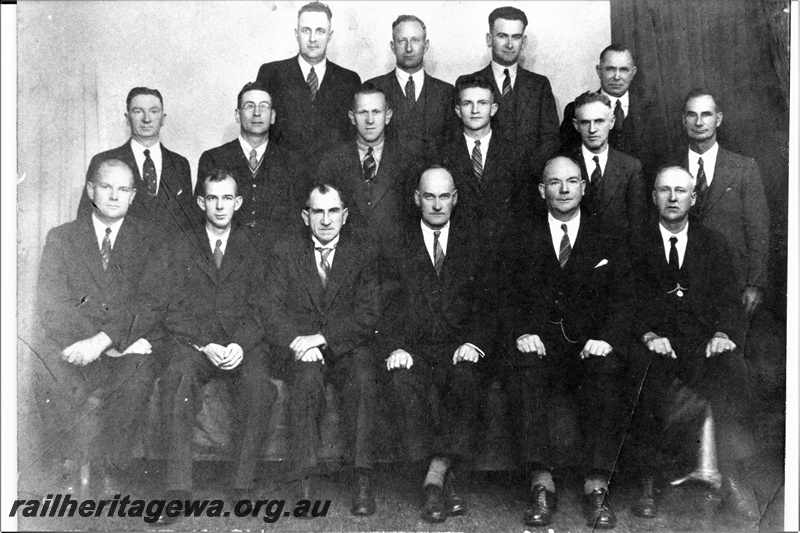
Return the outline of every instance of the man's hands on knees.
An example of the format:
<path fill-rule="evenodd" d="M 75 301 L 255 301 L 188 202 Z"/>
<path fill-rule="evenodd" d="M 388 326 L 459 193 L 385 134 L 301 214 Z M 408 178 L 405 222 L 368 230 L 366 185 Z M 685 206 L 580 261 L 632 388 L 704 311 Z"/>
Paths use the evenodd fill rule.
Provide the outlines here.
<path fill-rule="evenodd" d="M 717 332 L 708 343 L 706 347 L 706 357 L 709 358 L 727 352 L 735 350 L 737 346 L 732 340 L 730 340 L 726 334 L 721 332 Z"/>
<path fill-rule="evenodd" d="M 410 369 L 413 364 L 413 357 L 407 352 L 401 349 L 397 349 L 392 352 L 386 360 L 388 370 L 392 370 L 401 368 Z"/>
<path fill-rule="evenodd" d="M 453 364 L 455 365 L 461 362 L 466 361 L 473 363 L 477 363 L 480 358 L 480 353 L 475 346 L 467 343 L 458 347 L 454 353 L 453 358 Z"/>
<path fill-rule="evenodd" d="M 230 343 L 227 347 L 214 343 L 210 343 L 200 349 L 207 357 L 212 364 L 217 367 L 224 370 L 230 370 L 235 368 L 243 361 L 243 350 L 237 343 Z"/>
<path fill-rule="evenodd" d="M 532 334 L 524 334 L 517 339 L 516 344 L 517 349 L 521 352 L 527 354 L 533 353 L 538 355 L 540 358 L 546 355 L 546 351 L 543 343 L 538 335 Z"/>
<path fill-rule="evenodd" d="M 112 345 L 112 339 L 104 332 L 100 332 L 92 337 L 78 341 L 67 347 L 62 352 L 62 358 L 69 363 L 80 366 L 84 366 L 95 360 L 108 348 Z"/>
<path fill-rule="evenodd" d="M 152 354 L 152 348 L 151 344 L 145 338 L 140 338 L 127 347 L 120 355 L 135 354 Z"/>
<path fill-rule="evenodd" d="M 642 340 L 650 351 L 673 359 L 677 359 L 677 356 L 672 348 L 668 338 L 659 336 L 653 332 L 648 332 L 643 336 Z"/>
<path fill-rule="evenodd" d="M 593 356 L 600 357 L 604 357 L 610 353 L 613 349 L 611 345 L 605 341 L 599 340 L 589 339 L 580 354 L 580 359 L 586 359 Z"/>
<path fill-rule="evenodd" d="M 323 335 L 318 333 L 313 335 L 301 336 L 296 337 L 292 342 L 289 347 L 292 351 L 295 359 L 304 362 L 313 362 L 320 361 L 324 363 L 324 359 L 320 347 L 323 347 L 328 343 Z"/>

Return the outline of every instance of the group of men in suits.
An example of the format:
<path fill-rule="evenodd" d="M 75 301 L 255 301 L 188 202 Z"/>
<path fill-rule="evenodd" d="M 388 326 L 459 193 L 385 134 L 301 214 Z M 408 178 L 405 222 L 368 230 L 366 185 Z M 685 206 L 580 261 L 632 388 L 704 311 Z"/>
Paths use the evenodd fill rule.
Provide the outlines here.
<path fill-rule="evenodd" d="M 237 96 L 238 138 L 202 153 L 193 195 L 187 159 L 164 148 L 158 137 L 165 118 L 161 93 L 141 86 L 130 91 L 125 107 L 132 138 L 123 146 L 93 157 L 76 221 L 52 230 L 44 247 L 38 291 L 44 332 L 35 394 L 57 442 L 74 444 L 62 456 L 93 460 L 107 492 L 156 375 L 160 375 L 165 434 L 170 450 L 165 486 L 171 499 L 186 499 L 192 494 L 192 423 L 202 404 L 201 385 L 222 377 L 233 397 L 234 500 L 252 495 L 256 461 L 277 392 L 269 377 L 285 379 L 290 390 L 291 441 L 302 497 L 313 495 L 318 426 L 328 381 L 338 389 L 347 454 L 357 473 L 351 513 L 364 517 L 376 511 L 372 478 L 380 390 L 392 389 L 409 459 L 424 476 L 423 519 L 435 523 L 467 512 L 467 502 L 455 489 L 456 473 L 472 457 L 484 375 L 497 375 L 518 405 L 514 422 L 529 498 L 523 521 L 530 526 L 550 525 L 558 504 L 551 468 L 561 459 L 550 434 L 554 402 L 566 397 L 582 415 L 585 446 L 584 514 L 588 525 L 607 529 L 616 525 L 607 490 L 632 407 L 632 390 L 644 387 L 632 424 L 644 488 L 632 512 L 641 517 L 656 516 L 652 459 L 665 418 L 662 392 L 677 378 L 709 401 L 716 417 L 727 499 L 739 514 L 751 517 L 759 511 L 745 474 L 752 450 L 739 386 L 745 378 L 742 351 L 747 319 L 764 299 L 768 213 L 755 161 L 719 148 L 715 136 L 723 114 L 715 96 L 701 89 L 686 96 L 683 121 L 690 144 L 671 167 L 654 170 L 661 161 L 647 135 L 647 103 L 628 91 L 637 71 L 630 50 L 612 44 L 601 53 L 597 69 L 601 90 L 582 94 L 567 106 L 560 131 L 549 81 L 519 66 L 528 19 L 520 9 L 505 6 L 491 12 L 486 40 L 493 59 L 486 68 L 447 84 L 423 70 L 428 43 L 424 21 L 410 14 L 393 22 L 391 47 L 398 68 L 361 85 L 360 76 L 327 60 L 332 14 L 326 5 L 314 2 L 300 8 L 296 32 L 298 56 L 265 64 Z M 100 431 L 75 431 L 97 417 Z M 441 406 L 430 405 L 432 389 Z"/>

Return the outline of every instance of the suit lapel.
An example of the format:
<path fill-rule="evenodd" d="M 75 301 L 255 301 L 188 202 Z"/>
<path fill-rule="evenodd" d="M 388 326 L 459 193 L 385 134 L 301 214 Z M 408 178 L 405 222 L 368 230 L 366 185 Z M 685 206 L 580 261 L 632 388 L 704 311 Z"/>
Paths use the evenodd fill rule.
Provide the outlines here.
<path fill-rule="evenodd" d="M 321 315 L 324 311 L 324 294 L 325 290 L 322 285 L 317 268 L 316 258 L 313 241 L 310 236 L 306 238 L 306 243 L 298 257 L 298 261 L 297 270 L 305 281 L 307 290 L 312 302 Z"/>
<path fill-rule="evenodd" d="M 218 281 L 218 274 L 213 257 L 213 253 L 210 247 L 210 242 L 204 224 L 195 227 L 194 236 L 190 234 L 191 244 L 195 251 L 192 256 L 194 263 L 216 284 Z M 223 263 L 225 262 L 223 257 Z"/>
<path fill-rule="evenodd" d="M 102 264 L 102 258 L 98 244 L 91 216 L 90 216 L 82 228 L 82 232 L 74 237 L 75 249 L 79 251 L 79 256 L 86 266 L 86 268 L 92 275 L 98 285 L 104 285 L 105 273 Z M 114 260 L 114 252 L 112 249 L 112 258 L 109 267 L 112 267 Z"/>
<path fill-rule="evenodd" d="M 597 212 L 599 215 L 606 208 L 617 193 L 622 184 L 625 169 L 622 165 L 617 152 L 609 146 L 609 151 L 605 171 L 601 180 L 600 195 Z"/>
<path fill-rule="evenodd" d="M 458 159 L 458 164 L 462 170 L 460 173 L 465 179 L 465 184 L 471 189 L 476 192 L 480 191 L 480 187 L 473 173 L 471 161 L 471 155 L 466 140 L 462 133 L 458 141 L 459 151 L 461 155 Z"/>
<path fill-rule="evenodd" d="M 718 151 L 712 183 L 707 190 L 701 206 L 703 214 L 707 213 L 722 197 L 730 186 L 734 178 L 735 170 L 724 150 L 721 147 Z"/>
<path fill-rule="evenodd" d="M 134 173 L 135 178 L 137 183 L 137 188 L 141 189 L 142 187 L 143 180 L 131 146 L 132 140 L 131 138 L 124 146 L 123 153 L 124 155 L 123 160 L 130 165 Z"/>
<path fill-rule="evenodd" d="M 324 303 L 323 310 L 328 311 L 341 288 L 344 281 L 350 279 L 350 273 L 353 267 L 352 257 L 358 252 L 353 246 L 351 241 L 345 235 L 341 235 L 337 245 L 333 263 L 331 266 L 331 273 L 324 294 Z"/>
<path fill-rule="evenodd" d="M 394 182 L 396 175 L 396 159 L 393 145 L 390 146 L 389 143 L 385 143 L 381 161 L 376 176 L 376 182 L 373 186 L 373 202 L 372 209 L 374 209 L 390 189 L 394 186 Z"/>

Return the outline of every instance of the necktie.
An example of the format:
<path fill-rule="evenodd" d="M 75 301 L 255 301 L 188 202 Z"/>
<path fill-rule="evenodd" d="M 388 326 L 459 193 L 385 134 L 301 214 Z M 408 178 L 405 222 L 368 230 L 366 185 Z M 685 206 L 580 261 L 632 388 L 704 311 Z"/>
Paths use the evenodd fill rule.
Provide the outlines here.
<path fill-rule="evenodd" d="M 444 260 L 445 256 L 439 239 L 441 232 L 437 230 L 438 231 L 434 231 L 434 265 L 437 275 L 440 275 Z"/>
<path fill-rule="evenodd" d="M 568 233 L 566 224 L 562 224 L 561 229 L 563 230 L 564 234 L 561 240 L 559 252 L 559 262 L 562 269 L 564 268 L 568 261 L 571 251 L 571 246 Z"/>
<path fill-rule="evenodd" d="M 221 267 L 224 255 L 221 248 L 222 240 L 218 239 L 215 246 L 213 253 L 214 261 L 217 269 L 219 270 Z"/>
<path fill-rule="evenodd" d="M 615 123 L 613 129 L 616 130 L 622 130 L 625 117 L 624 112 L 622 108 L 621 101 L 617 99 L 614 110 Z"/>
<path fill-rule="evenodd" d="M 502 97 L 504 98 L 511 94 L 512 89 L 509 71 L 508 69 L 504 69 L 504 78 L 502 86 Z"/>
<path fill-rule="evenodd" d="M 482 179 L 483 165 L 482 158 L 482 154 L 480 146 L 480 140 L 474 142 L 475 144 L 472 153 L 471 159 L 472 163 L 473 173 L 478 182 L 480 183 Z"/>
<path fill-rule="evenodd" d="M 306 80 L 306 82 L 309 87 L 311 91 L 311 100 L 314 101 L 317 95 L 319 87 L 318 79 L 313 66 L 312 66 Z"/>
<path fill-rule="evenodd" d="M 151 196 L 155 196 L 157 193 L 157 177 L 154 163 L 150 155 L 150 149 L 144 149 L 145 160 L 143 166 L 143 178 L 147 188 L 147 193 Z"/>
<path fill-rule="evenodd" d="M 324 288 L 328 287 L 327 286 L 327 282 L 330 276 L 331 268 L 328 258 L 333 248 L 329 248 L 317 247 L 316 250 L 320 252 L 321 257 L 320 262 L 321 273 L 320 274 L 320 278 Z"/>
<path fill-rule="evenodd" d="M 602 171 L 599 164 L 599 156 L 594 155 L 593 160 L 595 163 L 595 167 L 591 175 L 587 193 L 586 203 L 589 210 L 594 212 L 599 198 L 599 189 L 602 178 Z"/>
<path fill-rule="evenodd" d="M 668 240 L 670 240 L 669 263 L 670 270 L 677 272 L 679 269 L 679 259 L 677 250 L 676 245 L 677 241 L 677 237 L 673 236 Z"/>
<path fill-rule="evenodd" d="M 414 104 L 416 101 L 415 83 L 412 76 L 409 76 L 408 80 L 406 84 L 405 89 L 406 98 L 410 104 Z"/>
<path fill-rule="evenodd" d="M 592 157 L 595 163 L 595 167 L 591 175 L 591 184 L 595 189 L 599 184 L 602 179 L 602 172 L 601 168 L 599 164 L 599 156 L 596 155 Z"/>
<path fill-rule="evenodd" d="M 704 169 L 704 163 L 702 157 L 698 157 L 698 169 L 696 179 L 697 200 L 696 204 L 701 204 L 704 194 L 708 188 L 707 178 Z"/>
<path fill-rule="evenodd" d="M 365 156 L 362 167 L 365 181 L 368 183 L 375 177 L 377 166 L 376 161 L 373 154 L 373 148 L 369 147 Z"/>
<path fill-rule="evenodd" d="M 110 259 L 112 249 L 111 246 L 110 236 L 112 229 L 107 227 L 105 231 L 105 235 L 102 242 L 101 253 L 103 264 L 103 269 L 107 270 Z"/>
<path fill-rule="evenodd" d="M 250 153 L 249 160 L 249 165 L 251 172 L 251 173 L 255 173 L 258 167 L 259 161 L 258 163 L 257 152 L 254 148 Z"/>

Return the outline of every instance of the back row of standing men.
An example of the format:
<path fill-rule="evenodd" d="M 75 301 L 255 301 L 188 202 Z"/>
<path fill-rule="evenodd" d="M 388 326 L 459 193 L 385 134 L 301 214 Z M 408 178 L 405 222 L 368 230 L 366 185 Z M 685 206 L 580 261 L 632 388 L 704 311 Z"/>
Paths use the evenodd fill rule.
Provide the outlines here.
<path fill-rule="evenodd" d="M 392 47 L 398 68 L 361 86 L 359 76 L 325 59 L 332 15 L 325 5 L 312 2 L 299 10 L 297 33 L 300 55 L 264 65 L 238 95 L 235 115 L 241 136 L 202 155 L 193 196 L 187 160 L 159 145 L 164 103 L 157 90 L 134 88 L 126 101 L 132 141 L 92 159 L 78 221 L 54 230 L 45 249 L 39 287 L 45 327 L 63 361 L 87 369 L 129 363 L 139 368 L 159 327 L 169 359 L 162 381 L 175 399 L 165 411 L 172 420 L 168 489 L 177 497 L 191 491 L 191 419 L 200 406 L 199 385 L 216 375 L 227 379 L 237 400 L 235 489 L 251 490 L 257 448 L 274 395 L 266 373 L 286 378 L 299 400 L 291 402 L 293 443 L 305 496 L 314 464 L 314 422 L 326 378 L 343 388 L 345 433 L 359 474 L 352 512 L 371 515 L 376 507 L 370 479 L 377 385 L 382 382 L 374 358 L 384 359 L 399 397 L 410 459 L 424 465 L 426 494 L 423 517 L 435 522 L 467 511 L 453 484 L 455 466 L 471 453 L 479 379 L 473 364 L 492 354 L 508 387 L 524 405 L 516 425 L 524 448 L 531 497 L 524 522 L 538 527 L 550 523 L 556 506 L 547 428 L 546 399 L 587 382 L 590 454 L 585 485 L 587 523 L 610 528 L 617 522 L 606 495 L 630 386 L 650 357 L 630 357 L 626 337 L 635 332 L 639 351 L 679 358 L 652 360 L 664 376 L 679 374 L 711 401 L 720 425 L 742 434 L 739 404 L 728 397 L 741 382 L 741 348 L 739 311 L 754 312 L 765 285 L 768 215 L 756 163 L 720 149 L 715 140 L 722 113 L 713 95 L 701 90 L 687 95 L 683 118 L 690 145 L 670 168 L 655 176 L 655 167 L 663 160 L 648 134 L 646 107 L 627 91 L 636 72 L 630 50 L 614 45 L 602 51 L 597 69 L 602 89 L 583 94 L 567 107 L 560 131 L 548 79 L 518 66 L 527 19 L 517 8 L 498 8 L 489 17 L 490 66 L 456 80 L 455 88 L 423 72 L 423 58 L 428 45 L 423 21 L 403 15 L 394 22 Z M 172 303 L 148 291 L 149 283 L 101 281 L 94 326 L 67 328 L 52 294 L 77 289 L 64 260 L 71 232 L 86 226 L 99 253 L 78 252 L 104 269 L 97 278 L 131 275 L 109 267 L 127 258 L 114 242 L 125 214 L 150 220 L 180 242 L 169 250 L 136 250 L 140 281 L 169 265 L 181 275 L 172 288 Z M 726 456 L 726 485 L 734 506 L 752 515 L 753 497 L 736 482 L 751 451 L 744 444 Z M 437 434 L 429 431 L 422 392 L 433 384 L 443 397 L 445 414 Z M 690 206 L 704 226 L 721 229 L 728 246 L 698 228 L 686 234 Z M 678 236 L 674 245 L 646 221 L 651 187 L 661 228 Z M 637 505 L 636 513 L 648 517 L 656 513 L 651 490 Z M 148 310 L 113 309 L 108 298 L 144 306 Z M 303 204 L 302 218 L 312 237 L 291 232 Z M 105 387 L 114 371 L 105 368 L 93 378 Z M 139 387 L 129 405 L 141 405 L 148 387 Z M 119 163 L 132 169 L 135 196 Z M 121 321 L 124 337 L 107 330 L 113 321 Z M 658 434 L 658 427 L 640 431 L 643 442 Z M 664 247 L 653 255 L 639 241 Z M 741 294 L 731 297 L 734 278 Z M 345 223 L 356 231 L 339 233 Z"/>

